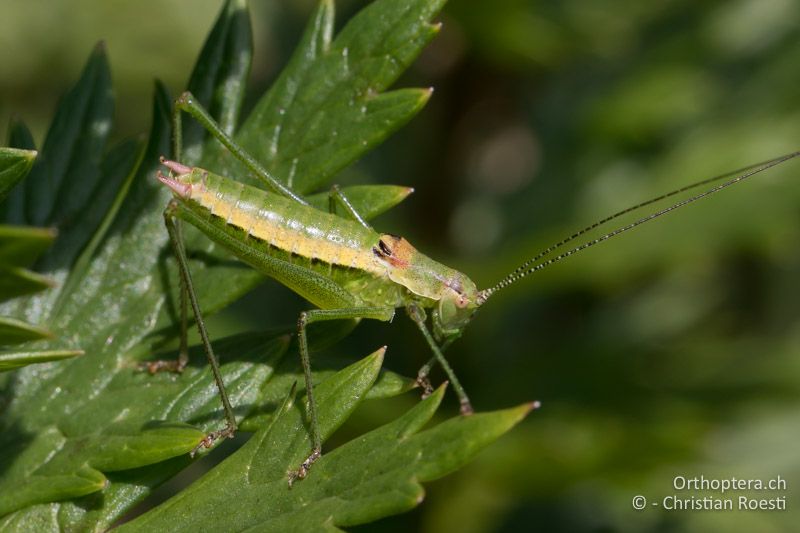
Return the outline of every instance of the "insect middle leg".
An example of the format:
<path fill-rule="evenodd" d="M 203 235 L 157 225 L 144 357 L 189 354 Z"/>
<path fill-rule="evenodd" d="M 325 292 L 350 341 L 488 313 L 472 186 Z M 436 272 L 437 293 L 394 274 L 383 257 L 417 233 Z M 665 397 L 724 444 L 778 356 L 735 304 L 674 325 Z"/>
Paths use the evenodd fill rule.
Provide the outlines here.
<path fill-rule="evenodd" d="M 315 309 L 303 312 L 298 319 L 298 341 L 301 360 L 303 368 L 310 422 L 310 429 L 312 441 L 312 452 L 300 466 L 298 470 L 291 473 L 289 477 L 289 486 L 296 480 L 305 478 L 311 466 L 321 455 L 322 442 L 318 424 L 316 404 L 313 393 L 313 385 L 311 371 L 306 329 L 309 324 L 322 321 L 365 318 L 386 321 L 390 321 L 394 315 L 394 307 L 355 307 L 339 309 Z"/>
<path fill-rule="evenodd" d="M 357 222 L 366 229 L 373 229 L 357 211 L 345 194 L 342 192 L 338 186 L 334 184 L 331 188 L 329 195 L 329 212 L 333 214 L 337 213 L 336 206 L 337 202 L 343 206 L 348 217 Z"/>

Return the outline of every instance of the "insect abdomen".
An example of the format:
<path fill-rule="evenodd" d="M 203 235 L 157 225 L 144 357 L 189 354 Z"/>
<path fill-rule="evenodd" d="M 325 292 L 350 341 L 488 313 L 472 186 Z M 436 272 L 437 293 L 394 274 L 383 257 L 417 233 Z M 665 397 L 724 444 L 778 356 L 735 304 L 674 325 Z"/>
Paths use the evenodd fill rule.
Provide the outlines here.
<path fill-rule="evenodd" d="M 287 253 L 291 256 L 338 266 L 357 269 L 377 275 L 386 273 L 375 260 L 372 247 L 379 237 L 376 233 L 348 220 L 310 207 L 302 206 L 278 196 L 247 185 L 211 174 L 197 176 L 193 173 L 185 176 L 184 182 L 190 181 L 191 189 L 186 199 L 226 226 L 237 228 L 255 240 Z"/>

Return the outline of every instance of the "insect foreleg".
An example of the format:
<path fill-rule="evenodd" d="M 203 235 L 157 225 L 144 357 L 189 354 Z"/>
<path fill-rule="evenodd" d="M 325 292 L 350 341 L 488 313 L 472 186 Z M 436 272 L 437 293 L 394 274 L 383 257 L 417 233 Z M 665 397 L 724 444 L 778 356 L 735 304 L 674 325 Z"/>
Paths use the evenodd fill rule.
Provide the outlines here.
<path fill-rule="evenodd" d="M 433 393 L 434 389 L 429 378 L 429 375 L 433 367 L 437 361 L 437 357 L 431 357 L 419 370 L 415 381 L 417 386 L 421 387 L 423 391 L 422 398 L 425 399 Z"/>
<path fill-rule="evenodd" d="M 416 384 L 423 389 L 423 399 L 432 394 L 433 388 L 428 376 L 438 360 L 436 356 L 432 356 L 419 370 L 416 380 Z M 460 335 L 455 336 L 449 336 L 440 346 L 440 350 L 443 354 L 448 348 Z"/>
<path fill-rule="evenodd" d="M 442 351 L 430 332 L 425 322 L 426 316 L 424 309 L 415 303 L 410 303 L 406 308 L 409 317 L 416 323 L 429 345 L 434 355 L 434 360 L 441 365 L 450 380 L 459 399 L 461 414 L 468 415 L 473 413 L 471 403 L 464 389 L 457 378 L 451 367 L 443 355 Z M 421 380 L 418 373 L 418 380 L 424 385 L 427 378 L 427 372 L 430 372 L 431 363 L 430 360 L 420 371 L 420 375 L 425 369 L 426 371 Z"/>
<path fill-rule="evenodd" d="M 365 228 L 371 230 L 372 228 L 366 221 L 357 211 L 343 192 L 334 184 L 331 188 L 329 195 L 329 213 L 336 214 L 336 202 L 338 201 L 344 208 L 348 216 Z"/>
<path fill-rule="evenodd" d="M 302 312 L 298 321 L 298 340 L 300 356 L 304 374 L 313 450 L 310 456 L 303 462 L 298 470 L 290 474 L 289 481 L 290 487 L 295 480 L 304 478 L 308 473 L 309 468 L 321 456 L 321 436 L 319 430 L 317 418 L 316 405 L 313 394 L 313 387 L 307 339 L 306 328 L 310 323 L 333 320 L 365 318 L 386 321 L 390 321 L 394 315 L 394 307 L 354 307 L 339 309 L 316 309 Z"/>
<path fill-rule="evenodd" d="M 309 205 L 303 198 L 293 192 L 273 176 L 257 161 L 241 147 L 218 125 L 207 111 L 198 103 L 190 92 L 185 92 L 175 101 L 175 115 L 173 119 L 175 130 L 175 144 L 177 148 L 181 140 L 179 113 L 183 110 L 194 118 L 217 139 L 238 159 L 263 182 L 275 192 L 303 205 Z M 175 156 L 179 155 L 178 149 Z"/>
<path fill-rule="evenodd" d="M 211 432 L 192 452 L 192 456 L 201 447 L 210 448 L 214 441 L 220 438 L 233 436 L 237 426 L 235 416 L 226 392 L 222 378 L 218 361 L 213 351 L 194 289 L 178 218 L 175 213 L 177 205 L 173 199 L 164 211 L 165 222 L 176 258 L 181 279 L 181 291 L 185 293 L 192 308 L 203 346 L 221 397 L 227 423 L 223 430 Z M 181 334 L 185 336 L 186 326 L 183 319 Z M 182 345 L 186 342 L 185 337 L 181 341 Z M 182 313 L 185 320 L 187 314 Z M 182 293 L 182 299 L 186 299 Z"/>

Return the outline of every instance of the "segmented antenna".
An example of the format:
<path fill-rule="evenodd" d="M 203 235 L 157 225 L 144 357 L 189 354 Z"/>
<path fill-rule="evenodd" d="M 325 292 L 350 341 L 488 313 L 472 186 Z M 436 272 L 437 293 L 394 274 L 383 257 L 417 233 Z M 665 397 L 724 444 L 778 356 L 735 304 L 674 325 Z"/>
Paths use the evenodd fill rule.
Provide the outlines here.
<path fill-rule="evenodd" d="M 494 286 L 479 293 L 478 303 L 482 304 L 494 293 L 512 284 L 530 274 L 538 271 L 578 252 L 602 242 L 691 203 L 715 193 L 770 168 L 796 157 L 800 155 L 800 150 L 767 161 L 748 166 L 691 184 L 635 205 L 613 214 L 590 225 L 549 247 L 525 262 Z M 727 181 L 656 212 L 652 213 L 629 224 L 618 228 L 595 239 L 586 242 L 541 263 L 537 261 L 584 234 L 601 226 L 619 217 L 660 201 L 707 184 L 725 179 L 735 175 L 735 177 Z"/>

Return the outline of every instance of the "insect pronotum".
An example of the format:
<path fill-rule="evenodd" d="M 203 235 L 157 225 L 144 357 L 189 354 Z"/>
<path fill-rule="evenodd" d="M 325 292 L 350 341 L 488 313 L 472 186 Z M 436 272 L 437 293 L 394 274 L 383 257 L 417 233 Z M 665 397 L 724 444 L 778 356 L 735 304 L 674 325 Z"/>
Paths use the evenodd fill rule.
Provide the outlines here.
<path fill-rule="evenodd" d="M 404 237 L 374 231 L 335 186 L 331 192 L 331 202 L 342 204 L 349 218 L 318 210 L 281 183 L 230 138 L 188 92 L 177 99 L 174 117 L 176 159 L 180 159 L 180 118 L 183 111 L 195 118 L 256 176 L 271 189 L 271 193 L 176 161 L 161 160 L 171 174 L 157 177 L 175 193 L 163 215 L 178 262 L 181 279 L 181 347 L 178 361 L 150 363 L 149 370 L 182 370 L 187 363 L 186 340 L 187 300 L 191 306 L 224 408 L 227 426 L 208 435 L 197 447 L 210 447 L 216 439 L 234 435 L 237 425 L 197 301 L 181 235 L 180 219 L 190 224 L 252 267 L 284 284 L 317 307 L 301 313 L 298 322 L 298 345 L 305 378 L 312 448 L 307 459 L 289 477 L 289 483 L 304 478 L 322 452 L 312 383 L 306 331 L 308 324 L 321 321 L 365 318 L 390 321 L 397 308 L 404 308 L 429 345 L 434 357 L 419 370 L 417 381 L 422 387 L 429 387 L 427 376 L 434 364 L 441 364 L 457 395 L 463 416 L 473 413 L 470 400 L 442 352 L 459 337 L 476 312 L 492 295 L 529 275 L 567 257 L 719 191 L 767 169 L 800 155 L 796 152 L 683 187 L 606 217 L 535 255 L 490 288 L 479 290 L 469 277 L 418 252 Z M 705 185 L 709 188 L 548 258 L 552 254 L 585 233 L 626 214 Z"/>

